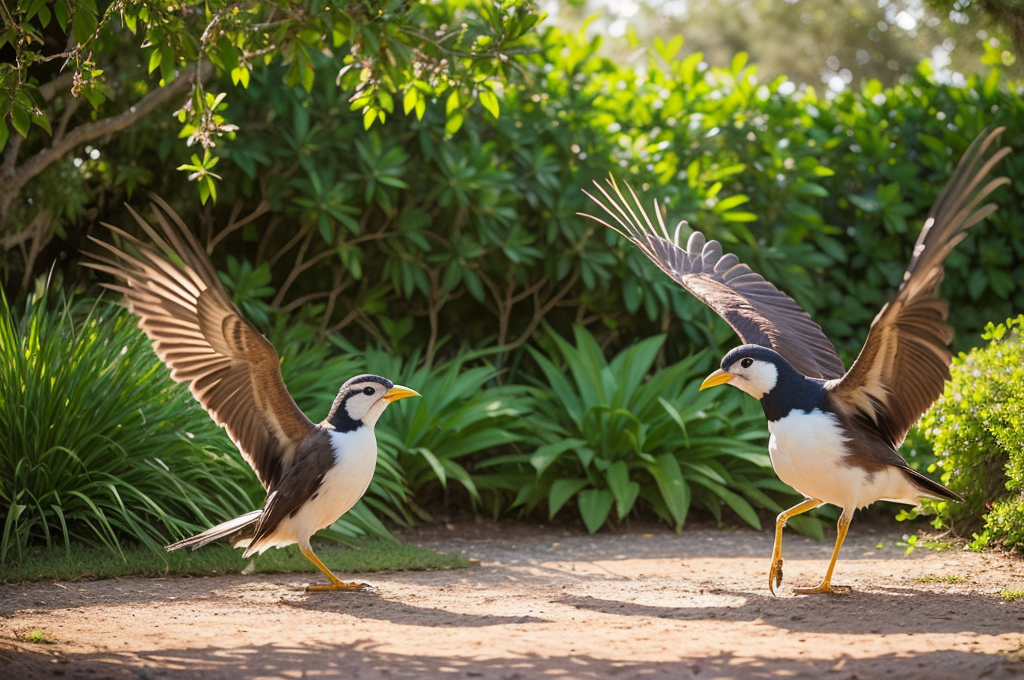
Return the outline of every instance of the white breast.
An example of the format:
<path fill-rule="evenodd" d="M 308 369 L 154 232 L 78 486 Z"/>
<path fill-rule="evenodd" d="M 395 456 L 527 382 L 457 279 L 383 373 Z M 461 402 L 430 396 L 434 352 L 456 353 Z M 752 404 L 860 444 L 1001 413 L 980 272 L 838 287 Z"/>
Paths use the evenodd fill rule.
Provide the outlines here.
<path fill-rule="evenodd" d="M 922 493 L 897 466 L 887 466 L 872 474 L 860 467 L 847 464 L 847 442 L 837 421 L 820 410 L 816 409 L 810 412 L 796 410 L 778 421 L 769 423 L 770 438 L 769 451 L 774 469 L 781 480 L 806 496 L 845 508 L 851 511 L 868 505 L 878 500 L 889 500 L 913 505 L 918 503 Z"/>
<path fill-rule="evenodd" d="M 325 475 L 316 500 L 308 505 L 314 517 L 314 532 L 333 524 L 359 500 L 367 489 L 372 479 L 377 458 L 377 445 L 375 435 L 372 428 L 364 426 L 347 433 L 331 432 L 331 441 L 335 456 L 336 465 Z"/>
<path fill-rule="evenodd" d="M 856 490 L 868 483 L 867 474 L 863 469 L 846 465 L 844 459 L 847 454 L 846 443 L 836 419 L 817 409 L 810 411 L 795 410 L 785 417 L 769 424 L 770 437 L 769 452 L 776 473 L 782 481 L 806 496 L 844 507 L 855 508 L 859 494 Z"/>
<path fill-rule="evenodd" d="M 282 520 L 271 536 L 250 547 L 246 555 L 255 552 L 261 553 L 271 547 L 282 547 L 296 543 L 305 548 L 309 548 L 309 541 L 312 534 L 334 523 L 362 497 L 372 480 L 377 457 L 377 445 L 373 429 L 365 426 L 349 432 L 330 431 L 331 443 L 335 459 L 335 466 L 326 473 L 314 497 L 303 504 L 297 513 Z"/>

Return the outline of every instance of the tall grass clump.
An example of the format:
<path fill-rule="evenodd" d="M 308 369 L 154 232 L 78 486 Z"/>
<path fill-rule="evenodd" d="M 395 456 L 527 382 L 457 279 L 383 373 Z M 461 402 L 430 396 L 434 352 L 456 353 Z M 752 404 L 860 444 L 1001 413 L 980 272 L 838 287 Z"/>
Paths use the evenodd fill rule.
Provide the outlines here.
<path fill-rule="evenodd" d="M 19 556 L 31 545 L 70 547 L 72 541 L 100 545 L 120 554 L 123 541 L 140 542 L 157 550 L 167 539 L 252 508 L 252 498 L 238 482 L 249 472 L 229 441 L 183 386 L 173 383 L 131 314 L 108 300 L 78 300 L 43 292 L 29 298 L 23 309 L 14 309 L 0 291 L 0 502 L 3 525 L 0 562 Z"/>

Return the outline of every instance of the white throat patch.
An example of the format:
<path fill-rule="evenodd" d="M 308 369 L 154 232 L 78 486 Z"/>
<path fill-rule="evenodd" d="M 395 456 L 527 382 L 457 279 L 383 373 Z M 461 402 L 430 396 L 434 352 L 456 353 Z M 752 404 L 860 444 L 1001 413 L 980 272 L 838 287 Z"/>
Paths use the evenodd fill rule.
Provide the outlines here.
<path fill-rule="evenodd" d="M 778 371 L 775 365 L 765 361 L 755 360 L 749 367 L 743 368 L 737 364 L 729 369 L 736 377 L 728 383 L 759 400 L 774 388 L 778 380 Z"/>

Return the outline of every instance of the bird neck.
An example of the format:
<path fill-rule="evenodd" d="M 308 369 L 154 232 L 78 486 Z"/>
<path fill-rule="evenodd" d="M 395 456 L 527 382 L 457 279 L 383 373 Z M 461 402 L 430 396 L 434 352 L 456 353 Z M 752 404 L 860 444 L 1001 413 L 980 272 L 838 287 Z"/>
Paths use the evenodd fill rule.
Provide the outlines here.
<path fill-rule="evenodd" d="M 810 412 L 816 409 L 823 411 L 829 411 L 827 394 L 823 381 L 805 377 L 794 369 L 787 371 L 781 370 L 775 386 L 759 400 L 768 422 L 775 422 L 785 417 L 795 410 Z"/>
<path fill-rule="evenodd" d="M 335 402 L 325 421 L 325 423 L 338 432 L 352 432 L 364 425 L 363 421 L 352 418 L 349 414 L 342 399 L 338 398 Z"/>

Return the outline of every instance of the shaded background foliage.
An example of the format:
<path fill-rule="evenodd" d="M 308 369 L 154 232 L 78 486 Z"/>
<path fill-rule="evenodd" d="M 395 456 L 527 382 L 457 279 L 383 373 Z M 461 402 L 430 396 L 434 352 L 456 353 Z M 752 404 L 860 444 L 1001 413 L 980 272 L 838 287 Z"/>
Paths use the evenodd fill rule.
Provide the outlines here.
<path fill-rule="evenodd" d="M 71 284 L 96 284 L 77 264 L 88 235 L 108 236 L 98 223 L 131 224 L 121 203 L 144 207 L 146 190 L 165 196 L 194 228 L 241 308 L 281 350 L 285 380 L 315 421 L 345 378 L 365 368 L 439 391 L 416 403 L 399 403 L 381 423 L 381 464 L 371 493 L 352 515 L 352 531 L 385 532 L 384 525 L 455 513 L 579 515 L 589 530 L 634 516 L 658 516 L 679 529 L 691 507 L 754 525 L 793 497 L 774 478 L 763 452 L 764 427 L 753 404 L 727 393 L 692 398 L 692 378 L 736 342 L 729 328 L 616 235 L 575 213 L 596 210 L 581 191 L 612 173 L 646 192 L 672 222 L 685 218 L 793 296 L 819 321 L 849 364 L 871 320 L 898 285 L 921 223 L 967 144 L 987 126 L 1006 124 L 1005 144 L 1024 147 L 1020 87 L 1003 78 L 1001 51 L 961 85 L 939 84 L 926 64 L 891 86 L 874 81 L 825 97 L 784 77 L 762 78 L 741 53 L 729 63 L 710 65 L 679 38 L 652 41 L 640 64 L 602 57 L 598 40 L 544 26 L 535 33 L 536 53 L 518 55 L 516 80 L 500 91 L 500 111 L 463 116 L 456 132 L 449 123 L 459 110 L 443 97 L 367 130 L 364 112 L 334 82 L 339 63 L 323 53 L 307 55 L 314 78 L 290 82 L 287 63 L 252 71 L 246 89 L 231 90 L 230 73 L 208 87 L 232 92 L 211 109 L 240 128 L 232 142 L 219 149 L 217 200 L 203 202 L 174 169 L 190 161 L 171 107 L 50 165 L 20 192 L 11 238 L 44 206 L 62 226 L 53 240 L 5 242 L 4 279 L 10 299 L 24 299 L 34 278 L 53 267 Z M 1014 181 L 993 197 L 1002 207 L 949 257 L 945 287 L 960 348 L 969 347 L 986 322 L 1019 312 L 1024 282 L 1024 243 L 1020 238 L 1023 157 L 1018 152 L 1000 166 Z M 656 401 L 649 375 L 687 375 Z M 600 427 L 629 431 L 629 440 L 605 447 Z M 255 505 L 260 489 L 249 478 L 246 494 Z M 556 385 L 558 375 L 573 373 L 573 388 Z"/>
<path fill-rule="evenodd" d="M 687 36 L 684 55 L 700 51 L 710 63 L 724 63 L 740 52 L 746 52 L 770 79 L 781 75 L 799 85 L 810 85 L 839 92 L 848 88 L 857 89 L 864 80 L 875 79 L 892 86 L 916 69 L 921 59 L 928 59 L 942 82 L 960 83 L 961 74 L 983 72 L 979 58 L 988 48 L 997 47 L 1000 61 L 1019 79 L 1022 65 L 1013 56 L 1021 50 L 1017 41 L 1024 36 L 1020 4 L 1015 0 L 875 0 L 871 2 L 860 0 L 711 0 L 610 2 L 606 0 L 583 0 L 579 2 L 555 3 L 554 16 L 561 25 L 578 28 L 586 23 L 589 34 L 632 37 L 607 44 L 602 50 L 621 60 L 637 59 L 637 46 L 678 35 Z"/>
<path fill-rule="evenodd" d="M 233 292 L 254 311 L 295 313 L 359 344 L 371 338 L 406 356 L 425 342 L 428 363 L 446 336 L 454 338 L 448 349 L 492 345 L 500 363 L 535 332 L 542 316 L 564 336 L 572 324 L 583 324 L 617 347 L 665 330 L 675 339 L 667 350 L 677 356 L 729 338 L 721 323 L 617 238 L 575 214 L 593 209 L 581 190 L 610 171 L 663 200 L 669 221 L 685 218 L 795 297 L 824 327 L 849 362 L 861 344 L 864 328 L 896 287 L 923 219 L 969 141 L 986 126 L 1009 124 L 1004 143 L 1020 147 L 1020 94 L 998 86 L 998 69 L 961 87 L 935 85 L 923 71 L 904 84 L 887 89 L 869 81 L 862 90 L 822 100 L 811 91 L 782 95 L 780 79 L 763 84 L 741 57 L 725 68 L 701 68 L 699 59 L 673 60 L 680 42 L 654 45 L 648 76 L 626 79 L 630 72 L 591 54 L 593 46 L 551 30 L 535 73 L 537 93 L 510 91 L 503 116 L 470 118 L 455 139 L 444 138 L 441 110 L 429 108 L 422 122 L 405 116 L 367 132 L 328 79 L 317 79 L 311 99 L 298 89 L 281 88 L 270 71 L 232 101 L 247 136 L 225 149 L 220 202 L 185 214 L 211 246 Z M 1024 279 L 1024 247 L 1018 237 L 1020 183 L 995 195 L 1002 208 L 951 255 L 945 289 L 962 342 L 969 343 L 989 319 L 1008 316 Z M 161 196 L 190 191 L 172 174 L 158 172 L 162 148 L 148 145 L 169 137 L 141 132 L 131 142 Z M 105 220 L 124 223 L 112 198 L 119 194 L 116 179 L 102 190 Z M 100 149 L 97 165 L 113 168 L 122 140 L 112 140 L 113 148 Z M 1000 170 L 1015 178 L 1022 162 L 1016 154 Z"/>

